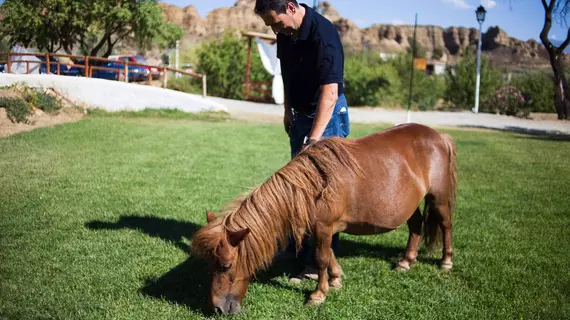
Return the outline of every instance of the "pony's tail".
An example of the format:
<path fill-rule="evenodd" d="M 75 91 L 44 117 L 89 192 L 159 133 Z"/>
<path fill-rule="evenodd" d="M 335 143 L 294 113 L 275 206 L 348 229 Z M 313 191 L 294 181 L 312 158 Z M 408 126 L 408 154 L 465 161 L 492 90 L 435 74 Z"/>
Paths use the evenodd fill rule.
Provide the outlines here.
<path fill-rule="evenodd" d="M 442 238 L 440 223 L 441 217 L 433 213 L 433 198 L 426 198 L 423 215 L 425 217 L 424 226 L 424 239 L 427 250 L 431 250 L 440 245 Z M 449 170 L 448 174 L 449 180 L 449 196 L 448 203 L 450 217 L 453 221 L 453 217 L 456 206 L 457 186 L 457 159 L 456 146 L 452 137 L 447 134 L 441 134 L 444 141 L 447 146 L 449 158 Z"/>
<path fill-rule="evenodd" d="M 449 210 L 452 219 L 456 208 L 457 186 L 457 178 L 458 174 L 457 161 L 457 152 L 455 143 L 453 139 L 450 135 L 446 134 L 442 134 L 442 137 L 446 143 L 448 147 L 449 157 L 449 194 Z"/>
<path fill-rule="evenodd" d="M 426 197 L 423 215 L 425 219 L 423 226 L 424 229 L 423 233 L 425 246 L 427 251 L 432 251 L 441 244 L 442 237 L 441 230 L 439 224 L 439 218 L 433 212 L 432 205 L 433 207 L 433 199 L 430 197 Z"/>

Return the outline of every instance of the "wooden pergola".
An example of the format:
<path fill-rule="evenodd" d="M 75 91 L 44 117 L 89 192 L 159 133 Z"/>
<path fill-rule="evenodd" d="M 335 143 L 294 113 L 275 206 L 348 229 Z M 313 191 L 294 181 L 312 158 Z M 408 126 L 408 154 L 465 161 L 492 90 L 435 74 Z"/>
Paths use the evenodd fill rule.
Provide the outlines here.
<path fill-rule="evenodd" d="M 255 101 L 261 101 L 266 102 L 272 100 L 271 89 L 272 81 L 251 81 L 251 62 L 253 42 L 253 38 L 257 37 L 262 39 L 267 40 L 274 42 L 276 41 L 276 35 L 254 32 L 243 32 L 242 34 L 248 38 L 248 47 L 247 64 L 244 85 L 244 100 Z"/>

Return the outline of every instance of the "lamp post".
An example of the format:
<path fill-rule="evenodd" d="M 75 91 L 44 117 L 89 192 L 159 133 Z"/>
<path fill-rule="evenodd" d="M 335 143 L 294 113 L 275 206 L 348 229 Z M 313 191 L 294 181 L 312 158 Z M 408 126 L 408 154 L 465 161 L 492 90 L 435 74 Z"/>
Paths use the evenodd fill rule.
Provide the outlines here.
<path fill-rule="evenodd" d="M 473 112 L 477 114 L 479 109 L 479 102 L 480 80 L 480 68 L 482 36 L 482 25 L 485 19 L 486 11 L 484 7 L 480 5 L 477 9 L 476 12 L 477 21 L 479 22 L 479 37 L 478 41 L 477 62 L 477 68 L 476 87 L 475 106 Z"/>

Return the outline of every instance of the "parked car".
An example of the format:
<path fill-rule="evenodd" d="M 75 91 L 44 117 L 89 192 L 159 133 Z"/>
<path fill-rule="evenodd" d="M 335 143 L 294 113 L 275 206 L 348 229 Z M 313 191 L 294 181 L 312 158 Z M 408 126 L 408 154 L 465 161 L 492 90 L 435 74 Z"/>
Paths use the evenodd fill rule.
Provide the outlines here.
<path fill-rule="evenodd" d="M 69 76 L 80 76 L 81 74 L 79 68 L 73 66 L 69 66 L 60 62 L 59 67 L 59 74 Z M 54 57 L 50 55 L 50 69 L 49 73 L 58 75 L 58 60 Z M 45 62 L 47 58 L 43 55 L 38 55 L 37 58 L 43 62 L 40 67 L 40 74 L 47 74 L 47 65 Z"/>
<path fill-rule="evenodd" d="M 144 57 L 140 55 L 113 55 L 108 58 L 112 60 L 127 61 L 133 63 L 148 65 L 148 63 Z M 161 70 L 155 67 L 141 67 L 147 69 L 152 75 L 152 79 L 159 79 L 162 74 Z"/>
<path fill-rule="evenodd" d="M 118 62 L 108 62 L 96 65 L 96 66 L 107 68 L 111 68 L 111 70 L 107 69 L 92 69 L 92 77 L 105 79 L 123 81 L 124 79 L 124 72 L 120 72 L 124 70 L 125 64 L 121 62 L 117 61 Z M 148 79 L 148 70 L 144 67 L 128 65 L 128 76 L 129 81 L 144 81 Z M 95 65 L 90 63 L 91 67 Z"/>

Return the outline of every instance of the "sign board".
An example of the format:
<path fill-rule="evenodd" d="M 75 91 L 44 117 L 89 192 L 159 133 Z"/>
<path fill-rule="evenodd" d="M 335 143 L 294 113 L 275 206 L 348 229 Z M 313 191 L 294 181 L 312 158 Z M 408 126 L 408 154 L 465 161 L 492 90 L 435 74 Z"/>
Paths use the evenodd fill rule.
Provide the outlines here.
<path fill-rule="evenodd" d="M 417 70 L 424 71 L 427 69 L 427 60 L 424 58 L 414 58 L 414 65 Z"/>

